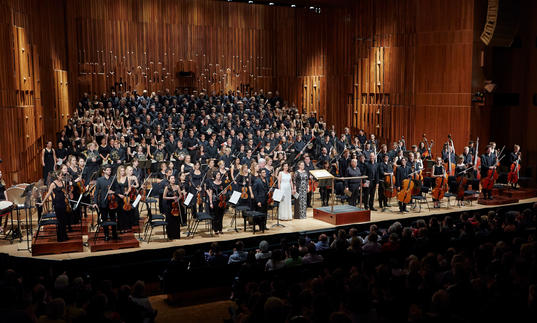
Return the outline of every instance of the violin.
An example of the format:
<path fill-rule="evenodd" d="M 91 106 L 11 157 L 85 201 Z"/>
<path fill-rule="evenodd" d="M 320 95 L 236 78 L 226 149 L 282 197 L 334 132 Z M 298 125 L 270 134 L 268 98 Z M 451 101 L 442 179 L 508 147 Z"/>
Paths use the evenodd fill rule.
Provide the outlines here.
<path fill-rule="evenodd" d="M 115 194 L 108 194 L 113 184 L 115 179 L 116 179 L 116 175 L 113 176 L 111 183 L 108 188 L 107 194 L 105 198 L 106 198 L 108 202 L 108 206 L 110 210 L 114 210 L 118 208 L 119 206 L 119 202 Z"/>
<path fill-rule="evenodd" d="M 82 179 L 80 179 L 77 183 L 78 191 L 79 189 L 80 194 L 84 194 L 86 191 L 85 181 Z"/>
<path fill-rule="evenodd" d="M 67 213 L 73 212 L 69 201 L 69 196 L 73 196 L 73 187 L 71 184 L 69 191 L 69 195 L 67 192 L 67 188 L 66 190 L 67 184 L 66 180 L 63 184 L 62 190 L 64 194 L 65 199 L 66 209 Z M 72 197 L 71 198 L 72 200 Z"/>
<path fill-rule="evenodd" d="M 510 168 L 510 172 L 508 174 L 508 183 L 513 185 L 517 184 L 517 183 L 519 179 L 519 173 L 521 166 L 519 162 L 520 160 L 520 152 L 518 152 L 518 156 L 519 156 L 515 162 L 511 164 Z"/>
<path fill-rule="evenodd" d="M 114 210 L 118 208 L 119 207 L 119 203 L 117 198 L 115 194 L 110 194 L 108 197 L 108 205 L 110 210 Z"/>
<path fill-rule="evenodd" d="M 171 207 L 171 214 L 174 216 L 179 216 L 180 214 L 180 210 L 178 194 L 177 192 L 174 193 L 176 197 L 172 202 Z"/>
<path fill-rule="evenodd" d="M 240 197 L 241 199 L 245 199 L 249 198 L 248 190 L 247 186 L 243 186 L 242 190 L 240 191 L 242 192 Z"/>
<path fill-rule="evenodd" d="M 308 186 L 308 192 L 315 192 L 315 191 L 317 187 L 317 182 L 312 179 L 309 179 Z"/>
<path fill-rule="evenodd" d="M 132 210 L 132 201 L 136 199 L 136 188 L 132 187 L 131 187 L 125 196 L 123 200 L 123 210 L 128 211 Z"/>

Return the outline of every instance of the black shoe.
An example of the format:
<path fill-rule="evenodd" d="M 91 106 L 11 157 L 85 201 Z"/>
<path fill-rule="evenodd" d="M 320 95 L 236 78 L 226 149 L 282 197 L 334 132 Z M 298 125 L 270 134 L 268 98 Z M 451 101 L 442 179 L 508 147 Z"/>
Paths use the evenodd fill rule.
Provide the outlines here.
<path fill-rule="evenodd" d="M 410 211 L 406 209 L 404 209 L 403 212 L 405 213 L 409 213 Z"/>
<path fill-rule="evenodd" d="M 377 209 L 373 207 L 371 207 L 370 210 L 373 211 L 377 211 Z"/>
<path fill-rule="evenodd" d="M 386 204 L 385 207 L 391 207 L 391 205 L 390 204 Z"/>

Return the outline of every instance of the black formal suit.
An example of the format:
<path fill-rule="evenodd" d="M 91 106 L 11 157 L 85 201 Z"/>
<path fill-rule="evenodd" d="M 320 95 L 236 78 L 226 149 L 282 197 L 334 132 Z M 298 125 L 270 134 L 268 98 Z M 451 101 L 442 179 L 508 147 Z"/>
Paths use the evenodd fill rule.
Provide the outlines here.
<path fill-rule="evenodd" d="M 364 205 L 366 208 L 373 209 L 374 200 L 375 192 L 377 185 L 379 181 L 379 164 L 375 162 L 375 164 L 368 160 L 365 164 L 367 180 L 369 181 L 369 187 L 364 188 Z"/>
<path fill-rule="evenodd" d="M 259 176 L 254 181 L 252 189 L 254 197 L 255 206 L 255 210 L 262 213 L 267 214 L 267 204 L 269 189 L 268 183 L 266 180 L 262 180 Z M 264 230 L 266 227 L 266 217 L 262 217 L 264 218 L 258 219 L 258 223 L 253 223 L 259 225 L 261 230 Z"/>
<path fill-rule="evenodd" d="M 98 205 L 100 213 L 101 221 L 117 221 L 117 210 L 110 210 L 108 206 L 107 192 L 109 188 L 113 191 L 115 186 L 111 185 L 113 177 L 107 179 L 105 176 L 97 178 L 94 195 L 94 204 Z M 117 239 L 117 227 L 112 225 L 112 235 L 114 239 Z M 109 228 L 105 225 L 103 229 L 104 231 L 105 239 L 108 239 L 109 235 Z M 114 183 L 118 183 L 117 182 L 114 177 Z"/>
<path fill-rule="evenodd" d="M 349 179 L 351 180 L 347 180 L 346 185 L 352 193 L 348 203 L 351 205 L 356 206 L 357 198 L 359 196 L 360 192 L 361 180 L 359 179 Z M 356 167 L 357 168 L 352 168 L 352 166 L 349 166 L 346 171 L 346 177 L 357 177 L 362 176 L 362 174 L 360 170 L 360 168 Z"/>

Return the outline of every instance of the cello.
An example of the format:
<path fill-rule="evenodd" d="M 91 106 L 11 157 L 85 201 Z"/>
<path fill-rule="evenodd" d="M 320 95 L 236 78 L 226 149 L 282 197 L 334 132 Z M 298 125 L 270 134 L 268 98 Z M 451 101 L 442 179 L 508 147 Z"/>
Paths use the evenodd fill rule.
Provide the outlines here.
<path fill-rule="evenodd" d="M 499 163 L 504 156 L 501 156 L 499 159 L 497 154 L 496 156 L 496 160 L 495 167 L 492 167 L 494 168 L 488 170 L 487 176 L 482 179 L 481 182 L 482 188 L 488 190 L 492 190 L 497 179 L 498 179 L 498 175 L 497 168 L 499 164 Z M 503 153 L 503 149 L 502 147 L 502 151 Z"/>
<path fill-rule="evenodd" d="M 410 202 L 412 198 L 412 189 L 413 191 L 415 185 L 413 180 L 410 178 L 417 172 L 412 172 L 414 173 L 409 174 L 407 178 L 403 180 L 402 184 L 401 185 L 401 189 L 397 195 L 399 202 L 406 204 L 410 203 Z"/>
<path fill-rule="evenodd" d="M 436 201 L 440 201 L 444 196 L 448 189 L 448 183 L 446 174 L 443 175 L 438 177 L 437 177 L 435 181 L 435 187 L 432 192 L 432 196 Z"/>
<path fill-rule="evenodd" d="M 510 168 L 510 172 L 508 174 L 508 183 L 515 187 L 518 182 L 519 178 L 519 172 L 521 167 L 520 164 L 520 152 L 517 153 L 518 157 L 517 160 L 511 164 Z"/>
<path fill-rule="evenodd" d="M 394 185 L 395 181 L 395 177 L 394 173 L 390 173 L 390 174 L 385 176 L 384 181 L 385 189 L 385 193 L 386 198 L 391 198 L 397 195 L 397 192 Z"/>

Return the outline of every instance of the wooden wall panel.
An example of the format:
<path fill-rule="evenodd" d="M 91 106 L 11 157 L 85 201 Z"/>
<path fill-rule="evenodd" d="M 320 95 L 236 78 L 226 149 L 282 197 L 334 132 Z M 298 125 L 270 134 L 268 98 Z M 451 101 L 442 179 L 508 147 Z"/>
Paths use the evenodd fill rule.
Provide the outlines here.
<path fill-rule="evenodd" d="M 54 118 L 56 107 L 56 93 L 53 86 L 53 68 L 67 68 L 64 16 L 64 2 L 48 0 L 0 0 L 0 40 L 4 45 L 0 49 L 0 155 L 4 161 L 1 167 L 8 185 L 26 181 L 35 181 L 41 177 L 40 157 L 39 153 L 43 146 L 43 141 L 55 139 L 55 133 L 65 124 Z M 66 103 L 65 112 L 70 107 Z"/>
<path fill-rule="evenodd" d="M 323 6 L 320 14 L 308 9 L 208 0 L 165 1 L 161 0 L 60 0 L 0 0 L 0 42 L 13 46 L 0 48 L 0 89 L 0 114 L 24 130 L 21 136 L 29 136 L 16 148 L 6 148 L 5 142 L 21 139 L 8 134 L 2 142 L 1 155 L 26 155 L 24 165 L 31 163 L 33 168 L 23 169 L 22 165 L 4 164 L 8 173 L 29 177 L 39 174 L 38 161 L 29 157 L 31 150 L 53 136 L 64 125 L 82 92 L 100 94 L 111 89 L 160 91 L 166 88 L 191 87 L 200 91 L 255 90 L 278 90 L 287 103 L 306 113 L 315 112 L 338 130 L 348 127 L 374 133 L 384 142 L 391 142 L 405 136 L 410 144 L 417 142 L 425 131 L 429 139 L 442 140 L 452 132 L 458 152 L 470 137 L 470 106 L 474 1 L 410 0 L 406 1 L 384 0 L 346 1 Z M 194 79 L 176 77 L 180 71 L 193 72 Z M 21 83 L 25 76 L 30 81 Z"/>

